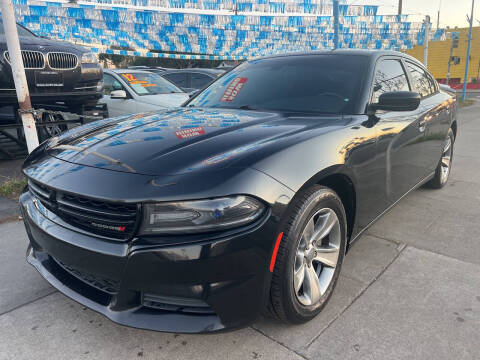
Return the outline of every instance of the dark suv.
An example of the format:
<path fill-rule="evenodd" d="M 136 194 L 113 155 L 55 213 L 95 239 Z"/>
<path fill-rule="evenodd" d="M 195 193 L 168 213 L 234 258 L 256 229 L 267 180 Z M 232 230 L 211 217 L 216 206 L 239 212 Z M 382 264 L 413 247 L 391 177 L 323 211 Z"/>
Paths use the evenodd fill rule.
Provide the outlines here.
<path fill-rule="evenodd" d="M 24 27 L 17 25 L 23 60 L 32 103 L 37 104 L 49 104 L 59 102 L 64 102 L 69 106 L 93 104 L 103 96 L 103 75 L 102 68 L 98 63 L 95 55 L 85 48 L 65 42 L 51 40 L 38 37 Z M 0 105 L 11 104 L 16 101 L 15 87 L 10 64 L 10 60 L 2 21 L 0 16 Z"/>

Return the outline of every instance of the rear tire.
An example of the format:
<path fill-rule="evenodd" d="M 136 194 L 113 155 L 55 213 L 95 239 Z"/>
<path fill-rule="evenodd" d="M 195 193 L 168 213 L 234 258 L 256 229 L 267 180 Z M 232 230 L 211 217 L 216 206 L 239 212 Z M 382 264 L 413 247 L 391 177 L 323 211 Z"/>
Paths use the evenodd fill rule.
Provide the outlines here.
<path fill-rule="evenodd" d="M 443 147 L 442 154 L 434 176 L 426 185 L 431 188 L 436 189 L 440 189 L 444 187 L 448 181 L 451 169 L 453 157 L 453 150 L 455 139 L 452 129 L 449 129 L 447 136 L 444 142 Z"/>
<path fill-rule="evenodd" d="M 54 123 L 50 126 L 46 126 L 42 127 L 40 132 L 41 134 L 41 140 L 43 141 L 49 138 L 57 136 L 68 129 L 67 124 L 53 124 L 57 121 L 62 121 L 65 119 L 61 115 L 53 114 L 46 112 L 42 114 L 42 122 L 47 123 L 51 122 Z"/>
<path fill-rule="evenodd" d="M 283 229 L 283 237 L 280 244 L 272 277 L 269 308 L 270 312 L 284 322 L 298 324 L 306 322 L 314 318 L 323 308 L 330 298 L 338 279 L 346 248 L 346 217 L 343 205 L 337 194 L 330 189 L 322 186 L 314 186 L 301 194 L 291 206 Z"/>

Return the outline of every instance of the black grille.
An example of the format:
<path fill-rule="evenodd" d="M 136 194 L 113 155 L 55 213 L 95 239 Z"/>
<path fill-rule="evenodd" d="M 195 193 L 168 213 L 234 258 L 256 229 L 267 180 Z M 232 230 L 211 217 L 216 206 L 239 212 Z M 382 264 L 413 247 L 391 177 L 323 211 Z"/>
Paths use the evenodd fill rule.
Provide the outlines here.
<path fill-rule="evenodd" d="M 183 298 L 144 293 L 142 297 L 142 305 L 146 307 L 158 310 L 168 311 L 175 312 L 197 314 L 214 314 L 213 309 L 204 301 L 199 299 Z"/>
<path fill-rule="evenodd" d="M 54 190 L 30 180 L 29 185 L 30 192 L 48 209 L 68 223 L 89 232 L 111 238 L 125 240 L 131 237 L 135 230 L 138 219 L 138 208 L 136 204 L 123 204 L 91 199 Z"/>
<path fill-rule="evenodd" d="M 45 66 L 45 59 L 43 53 L 36 51 L 34 51 L 22 50 L 21 53 L 23 61 L 24 67 L 26 69 L 43 69 Z M 4 56 L 8 63 L 10 64 L 10 56 L 8 51 L 4 52 Z"/>
<path fill-rule="evenodd" d="M 78 63 L 78 58 L 76 55 L 69 53 L 56 52 L 48 53 L 48 60 L 50 68 L 62 70 L 67 69 L 73 69 L 77 67 Z"/>
<path fill-rule="evenodd" d="M 118 292 L 119 286 L 119 282 L 115 280 L 107 278 L 106 277 L 90 273 L 76 268 L 66 264 L 54 258 L 53 258 L 63 269 L 67 271 L 72 275 L 76 277 L 94 287 L 105 292 L 110 294 L 114 294 Z"/>

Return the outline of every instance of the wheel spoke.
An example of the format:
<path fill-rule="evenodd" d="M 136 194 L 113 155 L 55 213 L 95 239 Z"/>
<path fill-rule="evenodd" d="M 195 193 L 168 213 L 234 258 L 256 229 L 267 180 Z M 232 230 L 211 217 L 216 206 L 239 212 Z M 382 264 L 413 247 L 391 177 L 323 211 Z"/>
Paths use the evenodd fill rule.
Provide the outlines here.
<path fill-rule="evenodd" d="M 313 259 L 313 261 L 319 262 L 326 266 L 335 268 L 337 264 L 338 260 L 339 252 L 339 248 L 335 247 L 336 246 L 326 245 L 328 246 L 324 246 L 316 248 L 316 255 Z"/>
<path fill-rule="evenodd" d="M 443 157 L 442 158 L 442 166 L 448 168 L 450 167 L 450 158 L 449 156 L 445 156 Z"/>
<path fill-rule="evenodd" d="M 303 233 L 303 237 L 306 242 L 307 246 L 309 244 L 314 234 L 315 229 L 314 228 L 314 218 L 312 217 L 308 222 Z"/>
<path fill-rule="evenodd" d="M 451 140 L 450 135 L 447 139 L 447 141 L 444 147 L 444 154 L 445 154 L 450 150 L 451 144 Z"/>
<path fill-rule="evenodd" d="M 320 217 L 317 223 L 318 225 L 316 229 L 315 228 L 315 233 L 313 237 L 313 242 L 317 242 L 321 240 L 326 236 L 327 236 L 338 221 L 338 220 L 335 214 L 332 210 L 328 210 L 330 211 L 324 215 L 320 216 Z"/>
<path fill-rule="evenodd" d="M 306 267 L 304 263 L 302 261 L 302 264 L 299 269 L 295 272 L 294 277 L 294 285 L 295 293 L 298 294 L 298 292 L 303 284 L 305 277 L 305 269 Z"/>
<path fill-rule="evenodd" d="M 322 294 L 320 283 L 318 276 L 313 266 L 309 266 L 311 267 L 306 267 L 304 285 L 304 295 L 309 299 L 310 305 L 314 304 L 318 302 Z"/>

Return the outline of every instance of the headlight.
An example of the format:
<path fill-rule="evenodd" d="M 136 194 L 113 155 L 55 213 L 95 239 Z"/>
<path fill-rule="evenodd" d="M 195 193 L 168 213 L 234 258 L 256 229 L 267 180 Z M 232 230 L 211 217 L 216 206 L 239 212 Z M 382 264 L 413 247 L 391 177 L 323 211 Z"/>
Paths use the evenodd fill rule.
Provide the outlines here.
<path fill-rule="evenodd" d="M 145 235 L 154 234 L 174 234 L 216 231 L 241 226 L 250 223 L 261 216 L 265 207 L 261 202 L 253 198 L 245 196 L 237 196 L 205 200 L 151 204 L 145 204 L 143 211 L 143 219 L 139 234 Z"/>
<path fill-rule="evenodd" d="M 95 55 L 91 52 L 87 52 L 82 55 L 81 63 L 86 64 L 91 64 L 98 63 L 98 59 L 97 59 L 96 55 Z"/>

